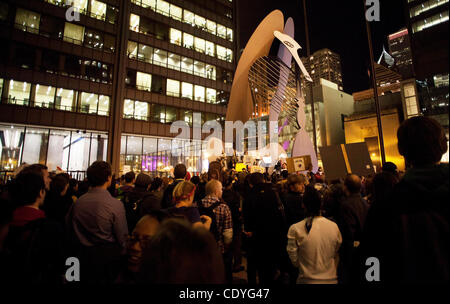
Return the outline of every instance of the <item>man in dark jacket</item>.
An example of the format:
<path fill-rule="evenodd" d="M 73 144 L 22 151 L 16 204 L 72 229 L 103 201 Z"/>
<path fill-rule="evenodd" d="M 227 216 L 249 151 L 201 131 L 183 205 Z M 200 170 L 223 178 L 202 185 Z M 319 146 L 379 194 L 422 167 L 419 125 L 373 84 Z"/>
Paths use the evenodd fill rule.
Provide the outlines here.
<path fill-rule="evenodd" d="M 357 249 L 360 243 L 363 229 L 368 210 L 368 204 L 361 196 L 361 179 L 356 175 L 350 174 L 345 178 L 344 185 L 344 189 L 346 196 L 341 205 L 338 220 L 338 225 L 342 235 L 343 241 L 341 248 L 341 252 L 340 279 L 341 283 L 349 283 L 353 280 L 354 262 L 356 257 Z"/>
<path fill-rule="evenodd" d="M 367 220 L 361 245 L 363 253 L 361 263 L 365 263 L 367 257 L 375 257 L 379 260 L 380 270 L 380 283 L 448 283 L 450 278 L 449 273 L 449 206 L 448 202 L 449 186 L 449 164 L 440 164 L 441 157 L 448 150 L 447 141 L 443 128 L 433 119 L 426 117 L 414 117 L 403 122 L 397 132 L 399 153 L 405 157 L 408 168 L 402 180 L 395 186 L 391 199 L 382 202 L 378 202 L 370 209 Z M 362 280 L 366 281 L 367 266 L 361 273 Z"/>
<path fill-rule="evenodd" d="M 276 280 L 276 274 L 279 269 L 282 251 L 286 249 L 282 247 L 282 236 L 284 232 L 284 224 L 278 204 L 278 199 L 270 184 L 265 184 L 263 175 L 260 173 L 253 173 L 250 178 L 252 189 L 246 197 L 243 208 L 244 218 L 244 227 L 250 239 L 249 243 L 252 248 L 254 260 L 258 274 L 259 282 L 263 284 L 272 283 Z"/>
<path fill-rule="evenodd" d="M 177 164 L 174 169 L 174 175 L 175 179 L 174 182 L 167 186 L 167 187 L 164 192 L 161 204 L 161 209 L 166 209 L 173 206 L 174 204 L 172 200 L 173 196 L 173 191 L 177 184 L 185 179 L 187 172 L 186 166 L 183 164 Z"/>
<path fill-rule="evenodd" d="M 284 206 L 286 218 L 287 230 L 292 225 L 299 222 L 305 218 L 305 212 L 303 206 L 302 200 L 302 195 L 305 188 L 306 178 L 304 175 L 300 175 L 292 174 L 287 179 L 288 192 L 283 194 L 281 198 Z"/>

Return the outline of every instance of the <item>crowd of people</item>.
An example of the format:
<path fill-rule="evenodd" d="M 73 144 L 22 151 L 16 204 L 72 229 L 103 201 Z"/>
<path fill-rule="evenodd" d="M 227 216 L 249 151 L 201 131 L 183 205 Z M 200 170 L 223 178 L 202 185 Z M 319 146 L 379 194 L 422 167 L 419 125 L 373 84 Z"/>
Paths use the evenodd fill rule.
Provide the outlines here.
<path fill-rule="evenodd" d="M 61 284 L 82 284 L 233 283 L 233 273 L 246 271 L 247 284 L 367 284 L 367 259 L 375 257 L 379 262 L 381 283 L 449 282 L 449 211 L 447 199 L 449 187 L 449 166 L 439 162 L 447 149 L 445 133 L 437 121 L 424 117 L 416 117 L 404 121 L 397 131 L 399 152 L 406 159 L 407 171 L 401 175 L 393 163 L 385 163 L 381 171 L 372 176 L 348 175 L 339 180 L 328 181 L 321 175 L 292 173 L 275 171 L 272 175 L 224 169 L 220 162 L 211 162 L 208 172 L 191 178 L 183 164 L 175 165 L 173 178 L 153 178 L 146 174 L 129 172 L 117 180 L 113 177 L 110 164 L 97 160 L 87 169 L 85 181 L 78 182 L 65 173 L 49 174 L 47 167 L 39 164 L 27 165 L 19 171 L 8 185 L 2 188 L 0 198 L 0 280 L 4 283 Z M 76 257 L 80 263 L 80 283 L 68 282 L 66 274 L 68 257 Z"/>

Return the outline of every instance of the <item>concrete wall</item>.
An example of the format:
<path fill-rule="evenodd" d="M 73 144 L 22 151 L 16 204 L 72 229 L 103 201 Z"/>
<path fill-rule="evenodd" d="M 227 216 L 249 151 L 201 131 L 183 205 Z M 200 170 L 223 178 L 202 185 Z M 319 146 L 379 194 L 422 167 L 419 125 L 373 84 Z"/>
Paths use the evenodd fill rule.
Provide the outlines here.
<path fill-rule="evenodd" d="M 337 89 L 337 85 L 321 78 L 321 85 L 314 88 L 314 100 L 319 103 L 320 131 L 322 138 L 322 145 L 325 146 L 340 144 L 345 143 L 345 134 L 342 122 L 341 114 L 348 115 L 346 116 L 353 114 L 354 110 L 354 101 L 353 96 Z"/>

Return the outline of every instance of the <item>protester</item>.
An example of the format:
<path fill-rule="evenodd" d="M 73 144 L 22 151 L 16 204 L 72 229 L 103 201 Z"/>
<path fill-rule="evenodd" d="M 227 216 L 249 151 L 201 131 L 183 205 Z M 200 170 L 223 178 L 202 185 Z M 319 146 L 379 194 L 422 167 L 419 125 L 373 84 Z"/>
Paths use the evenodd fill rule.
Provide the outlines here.
<path fill-rule="evenodd" d="M 287 181 L 288 192 L 281 196 L 281 199 L 283 203 L 286 216 L 286 221 L 288 229 L 292 225 L 299 222 L 304 219 L 305 215 L 304 207 L 302 202 L 303 200 L 303 195 L 306 181 L 306 177 L 303 175 L 292 174 L 288 176 Z"/>
<path fill-rule="evenodd" d="M 161 204 L 161 208 L 166 209 L 173 206 L 174 205 L 173 198 L 173 192 L 175 188 L 178 183 L 183 182 L 186 176 L 187 172 L 186 166 L 183 164 L 177 164 L 174 169 L 174 173 L 175 179 L 173 183 L 169 184 L 165 190 L 163 195 Z"/>
<path fill-rule="evenodd" d="M 138 221 L 127 242 L 127 258 L 126 269 L 123 270 L 116 282 L 119 284 L 132 284 L 137 283 L 137 276 L 140 270 L 143 252 L 148 245 L 151 239 L 157 232 L 163 220 L 167 217 L 166 214 L 161 211 L 151 211 L 151 213 L 145 215 Z"/>
<path fill-rule="evenodd" d="M 129 193 L 133 191 L 134 187 L 135 177 L 135 173 L 131 171 L 129 172 L 127 172 L 124 176 L 124 184 L 120 186 L 117 190 L 117 197 L 120 201 L 121 200 Z"/>
<path fill-rule="evenodd" d="M 140 283 L 145 284 L 221 284 L 225 282 L 224 270 L 222 257 L 212 234 L 203 228 L 190 225 L 186 221 L 178 219 L 170 219 L 163 222 L 156 235 L 153 236 L 147 248 L 145 249 L 140 274 Z"/>
<path fill-rule="evenodd" d="M 135 189 L 136 197 L 138 212 L 138 217 L 142 217 L 146 214 L 150 214 L 154 210 L 161 210 L 162 191 L 161 193 L 162 179 L 157 177 L 152 181 L 148 175 L 142 173 L 138 175 L 135 184 Z"/>
<path fill-rule="evenodd" d="M 306 186 L 305 193 L 303 199 L 306 209 L 308 217 L 305 219 L 291 226 L 288 232 L 288 241 L 287 250 L 293 265 L 299 268 L 299 275 L 297 280 L 297 284 L 338 284 L 337 277 L 338 251 L 342 242 L 342 237 L 337 225 L 333 222 L 321 216 L 321 198 L 319 193 L 311 186 Z"/>
<path fill-rule="evenodd" d="M 340 282 L 346 284 L 354 282 L 356 273 L 356 265 L 358 250 L 367 213 L 369 207 L 367 203 L 361 196 L 361 181 L 360 177 L 354 174 L 348 174 L 345 179 L 344 184 L 344 189 L 346 196 L 340 207 L 338 219 L 339 228 L 342 234 L 343 240 L 340 263 Z"/>
<path fill-rule="evenodd" d="M 259 278 L 259 282 L 263 284 L 273 283 L 279 274 L 280 264 L 282 253 L 285 249 L 283 246 L 282 236 L 285 232 L 285 224 L 278 205 L 278 199 L 276 194 L 273 190 L 271 184 L 265 184 L 263 175 L 260 173 L 252 173 L 250 179 L 250 185 L 251 189 L 246 196 L 243 207 L 244 223 L 244 228 L 248 238 L 247 254 L 248 268 L 248 279 L 249 283 L 255 283 L 255 275 L 253 272 L 255 267 Z"/>
<path fill-rule="evenodd" d="M 208 209 L 210 213 L 205 215 L 216 218 L 214 220 L 215 225 L 213 233 L 223 256 L 227 283 L 232 283 L 232 252 L 230 248 L 233 236 L 233 225 L 231 212 L 229 207 L 222 199 L 222 183 L 214 178 L 207 183 L 205 188 L 206 196 L 201 202 L 202 210 Z"/>
<path fill-rule="evenodd" d="M 10 254 L 9 264 L 11 272 L 9 274 L 10 278 L 9 282 L 35 284 L 62 284 L 64 237 L 61 225 L 46 218 L 45 212 L 39 209 L 43 204 L 46 194 L 46 186 L 41 167 L 35 166 L 39 170 L 25 168 L 16 176 L 10 189 L 14 204 L 17 208 L 14 210 L 8 236 L 5 245 Z"/>
<path fill-rule="evenodd" d="M 448 283 L 450 279 L 449 248 L 448 244 L 449 236 L 449 219 L 448 206 L 449 184 L 449 165 L 440 163 L 442 156 L 447 150 L 447 140 L 443 129 L 436 120 L 428 117 L 419 116 L 408 119 L 402 123 L 397 132 L 399 153 L 405 158 L 408 168 L 403 178 L 395 185 L 390 198 L 383 201 L 376 201 L 369 213 L 362 242 L 363 262 L 369 257 L 377 257 L 382 268 L 380 276 L 381 283 Z M 365 273 L 361 272 L 361 278 L 365 280 Z"/>
<path fill-rule="evenodd" d="M 50 185 L 50 189 L 46 195 L 42 210 L 44 210 L 47 217 L 54 220 L 58 222 L 64 226 L 65 221 L 65 217 L 69 209 L 73 203 L 72 197 L 67 197 L 66 195 L 69 188 L 69 175 L 64 173 L 60 173 L 55 176 L 52 180 Z"/>
<path fill-rule="evenodd" d="M 87 178 L 91 187 L 87 193 L 80 197 L 70 210 L 66 219 L 68 229 L 72 234 L 72 239 L 76 256 L 80 256 L 80 262 L 85 266 L 84 278 L 83 283 L 111 283 L 117 276 L 117 267 L 121 257 L 125 252 L 128 230 L 124 206 L 120 201 L 112 197 L 107 190 L 111 183 L 111 166 L 107 163 L 103 161 L 95 161 L 87 170 Z"/>
<path fill-rule="evenodd" d="M 195 190 L 195 185 L 188 181 L 180 181 L 177 185 L 173 191 L 172 197 L 175 205 L 167 209 L 169 215 L 185 219 L 196 227 L 199 226 L 206 228 L 208 231 L 210 228 L 212 219 L 208 216 L 200 214 L 197 208 L 193 206 L 193 202 Z"/>
<path fill-rule="evenodd" d="M 232 242 L 231 249 L 233 256 L 233 272 L 238 272 L 244 269 L 242 265 L 242 255 L 241 251 L 242 243 L 242 226 L 241 203 L 241 197 L 238 191 L 234 190 L 236 179 L 230 176 L 224 184 L 225 188 L 222 195 L 223 200 L 227 203 L 231 213 L 233 226 L 233 238 Z"/>

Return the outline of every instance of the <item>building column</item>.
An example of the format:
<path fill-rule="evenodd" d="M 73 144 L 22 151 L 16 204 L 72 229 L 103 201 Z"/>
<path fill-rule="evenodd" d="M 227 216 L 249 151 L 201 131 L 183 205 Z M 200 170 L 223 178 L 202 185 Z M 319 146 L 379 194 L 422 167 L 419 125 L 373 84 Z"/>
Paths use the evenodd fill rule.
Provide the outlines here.
<path fill-rule="evenodd" d="M 113 174 L 118 175 L 120 168 L 120 154 L 123 108 L 123 103 L 125 86 L 126 64 L 127 57 L 126 54 L 128 41 L 130 6 L 130 1 L 122 1 L 119 10 L 118 27 L 118 32 L 116 38 L 116 48 L 114 64 L 113 86 L 113 91 L 111 100 L 110 115 L 110 121 L 108 135 L 107 160 L 111 165 Z"/>

